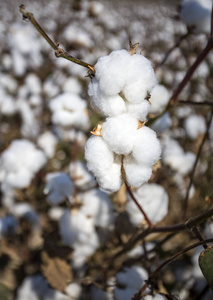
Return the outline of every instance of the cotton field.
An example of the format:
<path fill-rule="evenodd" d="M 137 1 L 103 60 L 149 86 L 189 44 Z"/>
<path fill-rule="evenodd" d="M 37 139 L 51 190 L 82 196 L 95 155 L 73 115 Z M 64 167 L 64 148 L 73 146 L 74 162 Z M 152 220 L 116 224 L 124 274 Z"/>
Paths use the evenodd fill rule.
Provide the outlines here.
<path fill-rule="evenodd" d="M 0 300 L 128 300 L 133 299 L 157 300 L 170 299 L 193 300 L 212 300 L 213 189 L 212 185 L 213 173 L 213 29 L 211 0 L 141 1 L 95 1 L 81 0 L 27 1 L 23 4 L 10 0 L 2 2 L 0 13 L 0 52 L 1 56 L 0 73 Z"/>

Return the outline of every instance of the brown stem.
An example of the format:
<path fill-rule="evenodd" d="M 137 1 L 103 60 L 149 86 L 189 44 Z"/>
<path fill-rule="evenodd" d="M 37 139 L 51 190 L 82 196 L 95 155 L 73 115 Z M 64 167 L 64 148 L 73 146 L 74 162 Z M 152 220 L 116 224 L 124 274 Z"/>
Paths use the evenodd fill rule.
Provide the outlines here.
<path fill-rule="evenodd" d="M 194 72 L 198 66 L 205 58 L 212 48 L 213 46 L 213 38 L 210 38 L 206 46 L 198 56 L 196 60 L 191 67 L 190 67 L 185 76 L 176 89 L 170 99 L 168 104 L 167 105 L 167 109 L 177 101 L 177 98 L 178 96 L 181 92 L 192 76 Z"/>
<path fill-rule="evenodd" d="M 141 212 L 147 222 L 149 226 L 149 228 L 152 228 L 154 226 L 143 209 L 135 197 L 127 181 L 125 172 L 123 164 L 124 156 L 125 155 L 122 155 L 121 160 L 121 171 L 122 177 L 126 186 L 127 190 L 133 201 L 134 201 L 138 208 Z"/>
<path fill-rule="evenodd" d="M 178 103 L 189 105 L 196 105 L 200 106 L 199 105 L 203 106 L 207 105 L 208 106 L 213 106 L 213 102 L 211 101 L 193 102 L 195 101 L 178 100 Z"/>
<path fill-rule="evenodd" d="M 204 240 L 201 235 L 197 227 L 196 226 L 192 228 L 192 231 L 196 238 L 200 241 L 204 241 Z M 207 249 L 208 246 L 205 244 L 203 244 L 204 249 Z"/>
<path fill-rule="evenodd" d="M 206 132 L 200 145 L 196 158 L 193 168 L 192 173 L 191 171 L 190 181 L 186 194 L 183 204 L 183 220 L 185 220 L 186 219 L 188 204 L 190 190 L 193 183 L 195 171 L 201 154 L 204 143 L 208 136 L 209 128 L 210 128 L 213 114 L 213 110 L 210 115 L 210 117 L 207 126 Z"/>
<path fill-rule="evenodd" d="M 68 60 L 87 68 L 94 73 L 95 73 L 95 71 L 94 67 L 87 63 L 76 58 L 72 56 L 61 48 L 59 48 L 59 44 L 54 42 L 53 41 L 47 34 L 44 30 L 35 19 L 33 14 L 25 10 L 25 5 L 21 4 L 19 8 L 23 16 L 23 19 L 28 19 L 34 26 L 39 32 L 46 40 L 49 44 L 55 51 L 56 58 L 57 57 L 62 57 Z"/>
<path fill-rule="evenodd" d="M 213 239 L 207 239 L 193 244 L 178 252 L 166 260 L 150 275 L 148 280 L 147 281 L 141 289 L 138 294 L 134 295 L 137 297 L 138 295 L 141 297 L 143 293 L 146 289 L 151 281 L 156 278 L 162 269 L 171 262 L 173 261 L 180 256 L 193 249 L 201 245 L 206 244 L 212 242 L 213 242 Z M 132 298 L 135 299 L 141 299 L 139 298 Z"/>

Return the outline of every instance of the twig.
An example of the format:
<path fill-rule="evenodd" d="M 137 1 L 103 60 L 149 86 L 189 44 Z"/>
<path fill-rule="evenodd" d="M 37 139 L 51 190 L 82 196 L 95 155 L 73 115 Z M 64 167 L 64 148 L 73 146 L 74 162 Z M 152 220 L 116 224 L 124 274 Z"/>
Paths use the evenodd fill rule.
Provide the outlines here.
<path fill-rule="evenodd" d="M 149 228 L 152 228 L 154 226 L 143 209 L 135 197 L 127 181 L 125 172 L 123 164 L 124 156 L 125 155 L 122 155 L 121 162 L 121 171 L 122 177 L 126 186 L 127 190 L 133 201 L 134 201 L 138 208 L 141 212 L 147 222 L 149 226 Z"/>
<path fill-rule="evenodd" d="M 194 163 L 190 178 L 190 181 L 186 194 L 183 204 L 183 220 L 185 220 L 186 219 L 188 204 L 189 195 L 191 187 L 193 183 L 195 171 L 201 154 L 204 143 L 208 136 L 208 132 L 211 125 L 212 118 L 213 114 L 213 110 L 212 109 L 210 116 L 207 126 L 206 132 L 201 143 L 197 154 L 196 159 Z"/>
<path fill-rule="evenodd" d="M 197 237 L 199 241 L 204 241 L 204 240 L 201 235 L 197 227 L 196 226 L 192 228 L 192 231 L 195 236 L 196 237 Z M 204 249 L 207 249 L 208 246 L 205 244 L 203 244 Z"/>
<path fill-rule="evenodd" d="M 25 10 L 25 7 L 22 3 L 19 8 L 23 16 L 23 19 L 28 19 L 34 26 L 39 32 L 46 40 L 49 44 L 55 51 L 55 55 L 58 59 L 58 57 L 62 57 L 68 60 L 87 68 L 94 73 L 95 73 L 95 71 L 94 67 L 89 64 L 74 57 L 61 48 L 59 48 L 59 44 L 52 41 L 52 40 L 38 23 L 35 19 L 33 14 Z"/>
<path fill-rule="evenodd" d="M 148 280 L 147 281 L 141 289 L 138 294 L 136 294 L 134 298 L 131 299 L 140 299 L 140 298 L 153 279 L 155 279 L 163 268 L 171 262 L 178 258 L 178 257 L 195 248 L 201 245 L 206 244 L 212 242 L 213 242 L 213 239 L 207 239 L 193 244 L 178 252 L 166 260 L 150 275 Z"/>
<path fill-rule="evenodd" d="M 207 105 L 205 106 L 213 106 L 213 102 L 211 101 L 193 102 L 195 101 L 178 100 L 178 103 L 189 105 L 196 105 L 200 106 L 199 105 L 203 106 Z"/>

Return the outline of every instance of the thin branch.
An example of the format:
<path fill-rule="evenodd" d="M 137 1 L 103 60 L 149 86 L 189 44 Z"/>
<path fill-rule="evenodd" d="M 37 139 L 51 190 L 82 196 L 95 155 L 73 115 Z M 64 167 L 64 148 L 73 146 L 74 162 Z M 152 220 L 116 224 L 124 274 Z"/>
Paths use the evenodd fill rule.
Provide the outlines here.
<path fill-rule="evenodd" d="M 192 231 L 196 238 L 200 241 L 204 241 L 204 240 L 201 235 L 197 227 L 196 226 L 192 228 Z M 204 249 L 207 249 L 208 246 L 205 244 L 203 244 Z"/>
<path fill-rule="evenodd" d="M 148 228 L 141 232 L 136 236 L 134 236 L 128 241 L 126 245 L 124 245 L 124 248 L 118 252 L 112 257 L 111 257 L 110 261 L 112 261 L 119 257 L 128 251 L 139 241 L 140 241 L 149 235 L 155 233 L 160 233 L 164 232 L 165 233 L 174 232 L 178 232 L 182 231 L 187 230 L 191 231 L 192 228 L 202 223 L 208 219 L 209 218 L 213 216 L 213 209 L 212 209 L 205 212 L 200 215 L 190 219 L 183 223 L 167 226 L 158 226 L 160 227 L 155 226 L 151 228 Z"/>
<path fill-rule="evenodd" d="M 212 2 L 212 6 L 211 17 L 211 38 L 213 38 L 213 4 Z"/>
<path fill-rule="evenodd" d="M 190 178 L 190 181 L 186 194 L 183 204 L 183 220 L 187 219 L 186 218 L 188 205 L 188 202 L 190 190 L 192 186 L 194 178 L 196 168 L 202 151 L 203 145 L 204 147 L 205 140 L 206 140 L 208 136 L 209 128 L 210 128 L 213 115 L 213 111 L 212 109 L 210 116 L 207 126 L 206 132 L 201 143 L 197 154 L 196 159 L 194 163 Z"/>
<path fill-rule="evenodd" d="M 168 104 L 167 105 L 167 109 L 177 101 L 177 98 L 185 86 L 191 78 L 194 72 L 201 62 L 205 59 L 207 55 L 213 47 L 213 38 L 210 38 L 206 46 L 198 56 L 196 60 L 191 67 L 190 67 L 185 76 L 176 89 L 170 99 Z"/>
<path fill-rule="evenodd" d="M 122 155 L 121 162 L 121 171 L 122 177 L 126 186 L 128 192 L 130 196 L 135 203 L 142 214 L 147 222 L 150 228 L 152 228 L 154 226 L 143 209 L 135 197 L 127 181 L 125 172 L 123 164 L 124 156 L 125 155 Z"/>
<path fill-rule="evenodd" d="M 35 19 L 33 14 L 25 10 L 25 7 L 22 3 L 19 8 L 23 16 L 23 19 L 28 19 L 39 32 L 46 40 L 49 44 L 55 51 L 55 56 L 58 57 L 56 58 L 61 57 L 87 68 L 94 73 L 95 73 L 95 71 L 94 67 L 89 64 L 74 57 L 61 48 L 59 48 L 59 44 L 54 42 L 53 41 L 47 34 L 44 30 Z"/>
<path fill-rule="evenodd" d="M 193 102 L 195 101 L 178 100 L 178 103 L 189 105 L 208 106 L 213 106 L 213 102 L 211 101 Z"/>
<path fill-rule="evenodd" d="M 166 260 L 150 275 L 148 280 L 147 281 L 141 289 L 138 294 L 136 294 L 134 298 L 131 299 L 140 299 L 141 296 L 153 279 L 155 279 L 163 268 L 171 262 L 178 258 L 180 256 L 181 256 L 187 252 L 201 245 L 213 242 L 213 239 L 207 239 L 193 244 L 180 251 L 172 256 Z"/>

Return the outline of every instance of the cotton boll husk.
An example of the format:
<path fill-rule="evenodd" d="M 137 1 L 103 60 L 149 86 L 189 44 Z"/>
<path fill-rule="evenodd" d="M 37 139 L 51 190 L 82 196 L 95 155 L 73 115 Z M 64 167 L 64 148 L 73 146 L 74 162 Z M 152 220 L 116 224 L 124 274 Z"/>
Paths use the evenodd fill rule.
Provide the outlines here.
<path fill-rule="evenodd" d="M 146 117 L 149 112 L 150 108 L 150 103 L 146 100 L 144 100 L 137 104 L 129 103 L 127 101 L 126 106 L 127 110 L 130 115 L 143 122 L 144 121 L 146 120 Z"/>
<path fill-rule="evenodd" d="M 126 112 L 126 107 L 124 101 L 118 94 L 109 96 L 100 91 L 99 83 L 95 77 L 89 85 L 88 93 L 91 99 L 91 103 L 92 107 L 98 111 L 100 113 L 105 116 L 112 116 L 120 114 Z"/>
<path fill-rule="evenodd" d="M 100 88 L 103 93 L 110 96 L 118 94 L 123 88 L 125 84 L 127 73 L 128 67 L 131 57 L 127 50 L 118 50 L 110 53 L 110 55 L 101 57 L 95 65 L 94 67 L 95 69 L 95 76 L 99 83 Z"/>
<path fill-rule="evenodd" d="M 72 201 L 72 197 L 73 189 L 74 189 L 73 184 L 69 177 L 66 173 L 62 173 L 56 172 L 54 173 L 49 173 L 46 175 L 46 179 L 47 183 L 44 190 L 44 193 L 48 195 L 47 198 L 50 205 L 56 205 L 63 202 L 67 198 Z"/>
<path fill-rule="evenodd" d="M 79 187 L 79 188 L 86 189 L 90 187 L 92 187 L 96 185 L 96 182 L 93 175 L 89 172 L 88 171 L 85 164 L 81 161 L 75 161 L 69 164 L 69 172 L 72 179 L 75 183 L 75 185 Z"/>
<path fill-rule="evenodd" d="M 162 85 L 157 84 L 153 89 L 151 95 L 151 100 L 150 98 L 151 104 L 150 109 L 150 113 L 161 113 L 167 104 L 169 100 L 170 96 L 170 95 L 167 89 Z"/>
<path fill-rule="evenodd" d="M 193 140 L 197 139 L 199 135 L 204 133 L 206 130 L 206 125 L 205 118 L 202 116 L 195 115 L 191 115 L 185 120 L 184 125 L 184 127 L 186 131 L 186 135 L 191 139 Z"/>
<path fill-rule="evenodd" d="M 135 54 L 131 56 L 131 60 L 129 65 L 128 66 L 128 71 L 127 76 L 126 83 L 124 87 L 123 92 L 124 95 L 127 100 L 128 101 L 132 103 L 140 103 L 147 96 L 147 92 L 151 92 L 152 88 L 153 89 L 157 82 L 155 74 L 152 66 L 150 61 L 143 56 L 138 54 Z"/>
<path fill-rule="evenodd" d="M 101 131 L 103 139 L 112 151 L 118 154 L 128 155 L 132 150 L 136 139 L 138 124 L 138 120 L 128 114 L 124 114 L 113 117 L 109 117 L 102 125 L 102 131 Z"/>
<path fill-rule="evenodd" d="M 151 129 L 145 126 L 144 126 L 138 130 L 137 131 L 137 137 L 135 140 L 134 146 L 133 148 L 132 155 L 137 162 L 145 166 L 151 166 L 155 163 L 157 162 L 160 157 L 161 152 L 161 148 L 159 140 L 158 140 L 155 132 Z"/>
<path fill-rule="evenodd" d="M 137 161 L 132 158 L 132 156 L 128 156 L 124 158 L 124 168 L 126 177 L 128 184 L 132 186 L 137 188 L 141 186 L 143 184 L 147 182 L 150 178 L 152 174 L 152 167 L 145 165 L 139 165 Z"/>
<path fill-rule="evenodd" d="M 53 157 L 55 153 L 56 147 L 58 140 L 55 135 L 51 132 L 49 131 L 47 131 L 45 132 L 39 136 L 37 142 L 39 147 L 43 149 L 45 153 L 48 158 L 52 158 Z"/>
<path fill-rule="evenodd" d="M 135 192 L 134 193 L 135 196 L 140 205 L 141 205 L 151 221 L 154 223 L 156 223 L 160 221 L 165 217 L 168 212 L 168 196 L 165 190 L 162 186 L 155 184 L 145 184 Z M 128 197 L 129 200 L 127 204 L 127 212 L 130 218 L 131 223 L 135 226 L 141 225 L 140 224 L 144 218 L 133 201 L 129 198 Z"/>

